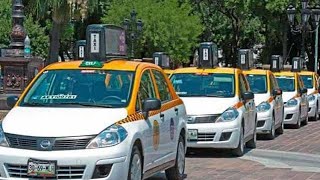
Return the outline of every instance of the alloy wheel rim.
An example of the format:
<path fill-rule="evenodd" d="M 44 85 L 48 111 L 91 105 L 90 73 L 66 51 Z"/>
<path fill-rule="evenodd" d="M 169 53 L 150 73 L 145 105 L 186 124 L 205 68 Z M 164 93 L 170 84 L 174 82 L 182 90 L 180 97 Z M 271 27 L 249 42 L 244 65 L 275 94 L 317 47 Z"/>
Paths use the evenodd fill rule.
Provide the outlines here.
<path fill-rule="evenodd" d="M 183 142 L 179 142 L 178 155 L 178 169 L 181 176 L 184 172 L 185 164 L 185 158 L 184 147 Z"/>
<path fill-rule="evenodd" d="M 272 121 L 272 125 L 271 129 L 272 127 L 271 131 L 273 138 L 275 135 L 275 122 L 273 117 Z"/>
<path fill-rule="evenodd" d="M 141 167 L 141 160 L 139 155 L 138 154 L 134 154 L 131 165 L 131 180 L 141 180 L 141 173 L 142 175 L 141 170 L 142 172 Z"/>

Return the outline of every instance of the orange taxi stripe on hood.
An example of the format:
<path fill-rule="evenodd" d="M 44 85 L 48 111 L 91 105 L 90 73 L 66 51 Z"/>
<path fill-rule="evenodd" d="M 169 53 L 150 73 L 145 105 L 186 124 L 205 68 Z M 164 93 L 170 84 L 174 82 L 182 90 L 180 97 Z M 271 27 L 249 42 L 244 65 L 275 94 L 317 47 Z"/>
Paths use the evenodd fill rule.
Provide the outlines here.
<path fill-rule="evenodd" d="M 239 102 L 237 103 L 233 106 L 236 110 L 237 109 L 243 106 L 243 103 L 241 102 Z"/>

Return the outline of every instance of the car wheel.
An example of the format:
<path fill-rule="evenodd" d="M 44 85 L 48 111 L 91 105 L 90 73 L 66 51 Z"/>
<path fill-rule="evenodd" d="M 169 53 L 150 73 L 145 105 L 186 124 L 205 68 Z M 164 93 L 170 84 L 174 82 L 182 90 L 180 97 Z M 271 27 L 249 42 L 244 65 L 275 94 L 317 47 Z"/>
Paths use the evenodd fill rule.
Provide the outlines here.
<path fill-rule="evenodd" d="M 175 164 L 174 166 L 166 170 L 165 172 L 167 179 L 177 180 L 181 180 L 184 178 L 185 164 L 185 146 L 184 141 L 182 136 L 180 136 L 178 145 L 176 157 Z"/>
<path fill-rule="evenodd" d="M 275 130 L 275 120 L 273 115 L 272 117 L 271 128 L 270 133 L 267 134 L 267 139 L 272 140 L 275 138 L 275 133 L 276 135 Z"/>
<path fill-rule="evenodd" d="M 252 148 L 252 149 L 256 148 L 256 141 L 257 137 L 256 130 L 256 125 L 254 130 L 252 139 L 246 143 L 246 145 L 248 148 Z"/>
<path fill-rule="evenodd" d="M 302 111 L 299 111 L 298 116 L 298 121 L 297 122 L 294 126 L 295 129 L 299 129 L 301 126 L 301 113 L 300 112 Z"/>
<path fill-rule="evenodd" d="M 142 162 L 141 153 L 137 146 L 134 146 L 132 152 L 129 166 L 128 179 L 129 180 L 141 180 L 142 178 Z"/>
<path fill-rule="evenodd" d="M 304 122 L 304 125 L 307 125 L 309 121 L 309 119 L 308 114 Z"/>
<path fill-rule="evenodd" d="M 240 132 L 239 143 L 237 148 L 232 150 L 232 154 L 235 156 L 239 157 L 243 156 L 244 152 L 244 143 L 245 145 L 244 140 L 244 130 L 242 126 L 240 129 Z"/>
<path fill-rule="evenodd" d="M 316 121 L 318 120 L 318 115 L 319 115 L 317 111 L 318 109 L 318 107 L 316 107 L 316 111 L 314 117 L 313 116 L 311 120 Z"/>

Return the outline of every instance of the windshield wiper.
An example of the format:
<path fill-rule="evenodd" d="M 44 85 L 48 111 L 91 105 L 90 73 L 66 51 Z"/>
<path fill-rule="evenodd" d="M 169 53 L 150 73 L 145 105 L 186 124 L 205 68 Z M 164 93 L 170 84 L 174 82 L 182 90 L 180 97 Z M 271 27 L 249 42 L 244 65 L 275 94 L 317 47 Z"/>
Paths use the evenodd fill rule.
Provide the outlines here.
<path fill-rule="evenodd" d="M 110 105 L 94 104 L 90 103 L 80 102 L 61 102 L 59 103 L 54 103 L 51 105 L 77 105 L 89 107 L 100 107 L 107 108 L 111 108 L 114 106 Z"/>
<path fill-rule="evenodd" d="M 35 107 L 44 106 L 48 106 L 48 104 L 41 103 L 37 102 L 25 102 L 20 105 L 25 106 L 30 106 Z"/>

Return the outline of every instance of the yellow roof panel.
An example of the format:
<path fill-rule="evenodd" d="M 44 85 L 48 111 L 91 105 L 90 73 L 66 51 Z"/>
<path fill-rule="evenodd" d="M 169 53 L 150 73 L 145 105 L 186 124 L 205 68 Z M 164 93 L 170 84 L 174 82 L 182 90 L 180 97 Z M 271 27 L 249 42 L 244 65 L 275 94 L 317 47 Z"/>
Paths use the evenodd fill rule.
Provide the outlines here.
<path fill-rule="evenodd" d="M 296 72 L 286 71 L 282 71 L 280 72 L 274 72 L 274 75 L 277 76 L 294 76 Z"/>
<path fill-rule="evenodd" d="M 159 67 L 151 63 L 140 62 L 136 62 L 127 60 L 113 60 L 109 62 L 105 62 L 103 67 L 101 68 L 92 68 L 88 67 L 82 68 L 79 67 L 80 65 L 83 61 L 78 61 L 64 62 L 60 62 L 52 64 L 45 68 L 48 70 L 61 69 L 101 69 L 116 70 L 135 71 L 138 65 L 143 64 L 150 66 Z"/>
<path fill-rule="evenodd" d="M 210 69 L 205 69 L 194 67 L 189 67 L 185 68 L 181 68 L 177 69 L 173 72 L 173 74 L 184 73 L 221 73 L 230 74 L 234 74 L 236 69 L 234 68 L 223 68 L 219 67 Z"/>
<path fill-rule="evenodd" d="M 299 72 L 299 75 L 314 75 L 314 72 L 310 71 L 303 71 Z"/>
<path fill-rule="evenodd" d="M 256 69 L 252 69 L 250 70 L 244 70 L 243 73 L 246 74 L 263 75 L 266 75 L 269 71 L 270 70 Z"/>

